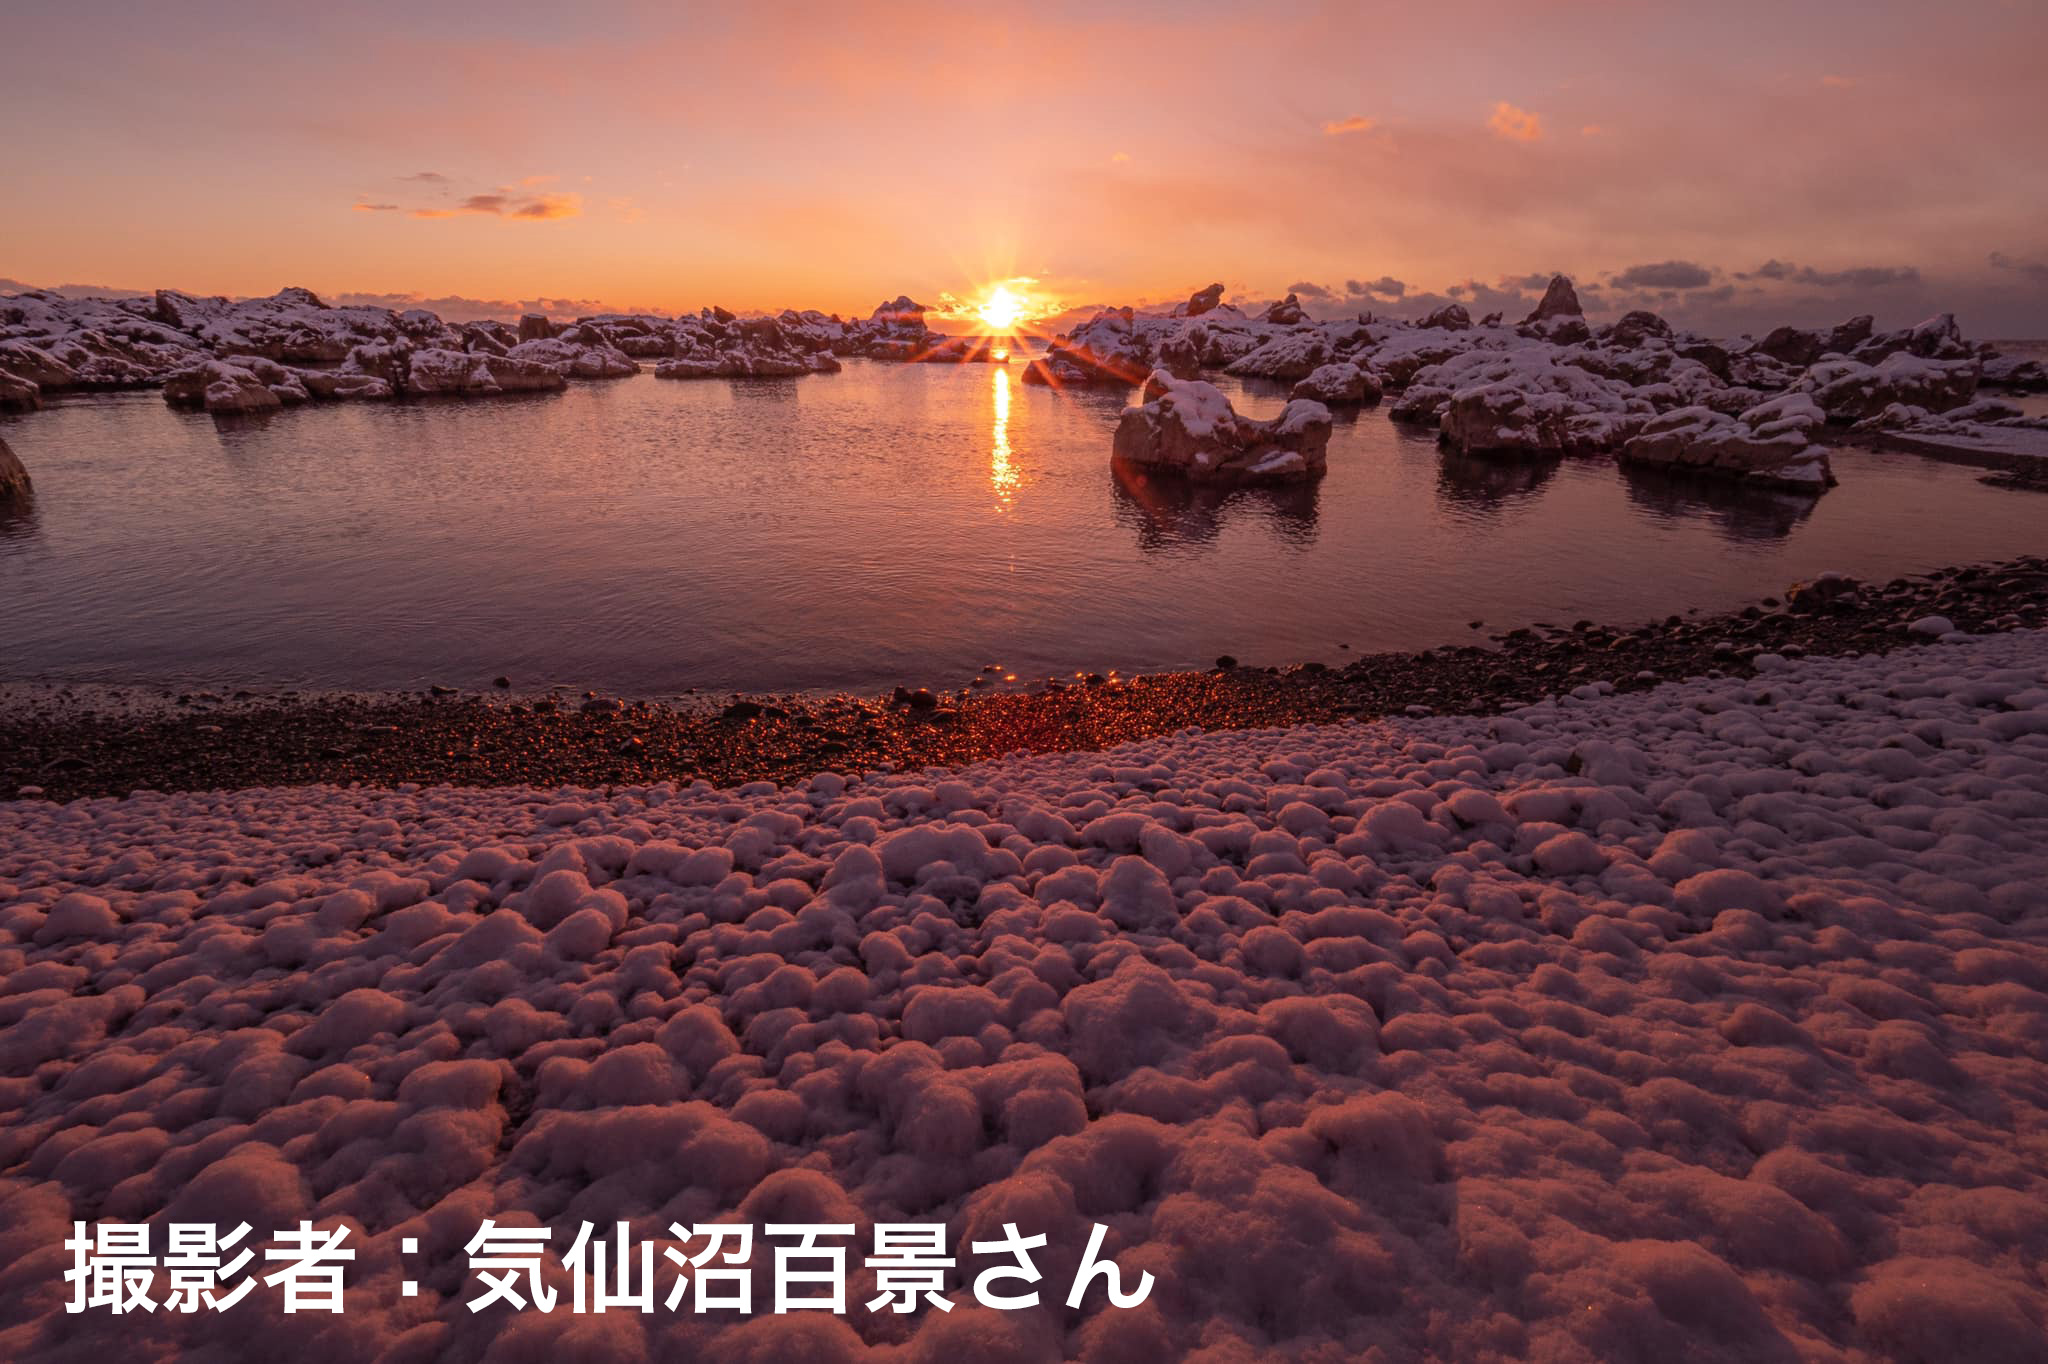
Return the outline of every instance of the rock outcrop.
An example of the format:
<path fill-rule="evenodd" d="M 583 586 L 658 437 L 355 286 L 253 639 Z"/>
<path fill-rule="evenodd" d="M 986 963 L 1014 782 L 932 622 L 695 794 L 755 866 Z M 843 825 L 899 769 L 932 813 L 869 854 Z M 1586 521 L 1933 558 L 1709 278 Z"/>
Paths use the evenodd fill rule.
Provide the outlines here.
<path fill-rule="evenodd" d="M 1271 325 L 1284 326 L 1294 326 L 1306 321 L 1306 314 L 1295 293 L 1290 292 L 1284 299 L 1269 306 L 1261 316 L 1261 320 Z"/>
<path fill-rule="evenodd" d="M 1346 361 L 1320 366 L 1295 384 L 1291 396 L 1296 399 L 1307 399 L 1330 405 L 1369 405 L 1378 403 L 1383 395 L 1382 383 L 1372 372 L 1353 362 Z"/>
<path fill-rule="evenodd" d="M 655 374 L 664 379 L 797 377 L 806 374 L 835 372 L 841 368 L 831 349 L 812 349 L 800 328 L 786 328 L 778 317 L 720 318 L 716 313 L 677 321 L 674 354 L 656 363 Z"/>
<path fill-rule="evenodd" d="M 1732 416 L 1701 406 L 1681 408 L 1652 418 L 1622 448 L 1618 456 L 1626 463 L 1662 466 L 1731 477 L 1754 483 L 1818 493 L 1835 484 L 1827 449 L 1812 442 L 1826 419 L 1820 407 L 1806 394 L 1785 395 Z"/>
<path fill-rule="evenodd" d="M 1104 310 L 1049 347 L 1047 353 L 1031 362 L 1022 376 L 1025 383 L 1058 386 L 1101 384 L 1133 385 L 1142 382 L 1155 365 L 1156 347 L 1168 339 L 1164 329 L 1141 327 L 1133 309 Z"/>
<path fill-rule="evenodd" d="M 26 498 L 32 491 L 31 481 L 25 466 L 4 440 L 0 438 L 0 503 Z"/>
<path fill-rule="evenodd" d="M 474 397 L 520 392 L 559 390 L 567 384 L 563 375 L 547 365 L 535 361 L 430 347 L 411 354 L 405 391 L 413 395 Z"/>
<path fill-rule="evenodd" d="M 508 358 L 545 367 L 567 378 L 598 379 L 629 377 L 639 372 L 639 366 L 630 356 L 600 340 L 580 343 L 569 339 L 565 336 L 521 341 L 504 353 Z"/>
<path fill-rule="evenodd" d="M 1224 291 L 1224 285 L 1219 283 L 1212 284 L 1192 294 L 1186 304 L 1182 313 L 1185 317 L 1196 317 L 1212 311 L 1220 304 Z"/>
<path fill-rule="evenodd" d="M 1625 381 L 1601 377 L 1579 366 L 1563 363 L 1547 348 L 1526 347 L 1497 353 L 1471 352 L 1420 376 L 1403 403 L 1419 390 L 1446 392 L 1440 411 L 1440 435 L 1446 445 L 1468 453 L 1547 455 L 1610 450 L 1635 433 L 1657 408 Z"/>
<path fill-rule="evenodd" d="M 1847 424 L 1867 419 L 1895 403 L 1939 412 L 1966 404 L 1976 392 L 1980 370 L 1975 359 L 1926 359 L 1904 350 L 1895 352 L 1873 365 L 1852 359 L 1825 359 L 1811 366 L 1792 386 L 1798 392 L 1811 394 L 1830 421 Z"/>
<path fill-rule="evenodd" d="M 1182 380 L 1156 370 L 1146 382 L 1143 404 L 1125 409 L 1114 436 L 1114 458 L 1143 469 L 1168 472 L 1199 482 L 1241 484 L 1289 482 L 1318 476 L 1325 471 L 1332 421 L 1327 407 L 1309 400 L 1292 400 L 1278 417 L 1263 422 L 1236 414 L 1223 392 L 1200 380 Z"/>
<path fill-rule="evenodd" d="M 175 407 L 198 408 L 217 415 L 243 414 L 280 408 L 284 400 L 250 368 L 218 360 L 206 360 L 169 376 L 164 383 L 163 395 L 167 403 Z"/>
<path fill-rule="evenodd" d="M 1429 328 L 1458 331 L 1469 330 L 1473 324 L 1468 310 L 1461 304 L 1453 302 L 1444 305 L 1424 317 L 1418 325 Z"/>

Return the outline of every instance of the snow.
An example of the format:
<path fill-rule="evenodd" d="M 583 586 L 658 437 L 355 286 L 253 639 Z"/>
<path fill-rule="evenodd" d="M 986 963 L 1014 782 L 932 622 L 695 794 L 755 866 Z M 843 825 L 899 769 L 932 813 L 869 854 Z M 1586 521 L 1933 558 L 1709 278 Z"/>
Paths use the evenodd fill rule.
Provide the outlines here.
<path fill-rule="evenodd" d="M 1222 391 L 1201 380 L 1178 379 L 1164 369 L 1152 372 L 1142 391 L 1143 403 L 1123 410 L 1114 439 L 1114 457 L 1135 470 L 1156 469 L 1187 477 L 1228 482 L 1298 480 L 1323 473 L 1333 421 L 1327 406 L 1309 399 L 1292 399 L 1276 418 L 1262 422 L 1238 415 Z"/>
<path fill-rule="evenodd" d="M 2048 1315 L 2048 1091 L 2048 634 L 1945 637 L 1879 658 L 1775 660 L 1755 677 L 1697 679 L 1621 696 L 1589 688 L 1502 716 L 1172 736 L 1100 753 L 1019 757 L 953 772 L 826 774 L 794 788 L 655 785 L 614 790 L 290 789 L 0 804 L 0 1240 L 8 1267 L 0 1355 L 310 1357 L 1143 1358 L 2035 1359 Z M 580 1220 L 663 1238 L 669 1221 L 945 1222 L 955 1312 L 872 1313 L 858 1268 L 844 1319 L 470 1311 L 460 1249 L 482 1220 L 554 1228 L 553 1276 Z M 286 1316 L 264 1291 L 226 1315 L 66 1316 L 60 1266 L 72 1219 L 248 1220 L 265 1234 L 302 1216 L 352 1228 L 346 1316 Z M 996 1240 L 1006 1222 L 1048 1237 L 1042 1306 L 1002 1313 L 972 1305 L 970 1240 Z M 1097 1223 L 1124 1277 L 1156 1276 L 1141 1308 L 1062 1302 Z"/>
<path fill-rule="evenodd" d="M 1150 382 L 1159 389 L 1159 402 L 1176 415 L 1189 436 L 1199 439 L 1209 437 L 1235 415 L 1227 397 L 1215 386 L 1201 380 L 1180 380 L 1162 371 L 1155 371 Z"/>

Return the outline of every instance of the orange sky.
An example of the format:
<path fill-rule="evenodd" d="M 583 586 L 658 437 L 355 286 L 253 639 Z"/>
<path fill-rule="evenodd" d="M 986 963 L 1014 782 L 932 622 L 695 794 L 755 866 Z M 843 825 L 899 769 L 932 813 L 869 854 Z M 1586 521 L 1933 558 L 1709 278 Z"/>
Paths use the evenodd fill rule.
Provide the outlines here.
<path fill-rule="evenodd" d="M 1068 304 L 1171 298 L 1216 278 L 1242 297 L 1324 289 L 1330 308 L 1404 305 L 1456 286 L 1476 302 L 1529 274 L 1566 269 L 1609 299 L 1704 315 L 1836 313 L 1851 302 L 1896 317 L 1955 306 L 1974 333 L 2048 332 L 2048 175 L 2039 151 L 2048 14 L 2041 2 L 1658 5 L 1608 0 L 1246 6 L 1224 4 L 689 6 L 615 3 L 579 16 L 560 4 L 446 7 L 416 4 L 143 6 L 82 2 L 7 21 L 13 61 L 0 109 L 20 148 L 0 229 L 0 278 L 246 294 L 302 283 L 321 292 L 645 308 L 813 306 L 861 313 L 901 291 L 925 300 L 1019 274 Z"/>

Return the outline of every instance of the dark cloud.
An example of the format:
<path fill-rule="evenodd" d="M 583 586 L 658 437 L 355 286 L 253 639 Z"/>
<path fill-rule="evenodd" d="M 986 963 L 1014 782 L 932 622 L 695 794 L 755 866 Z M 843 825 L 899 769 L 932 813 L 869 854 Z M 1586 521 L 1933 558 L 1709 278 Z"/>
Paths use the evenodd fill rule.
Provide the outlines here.
<path fill-rule="evenodd" d="M 422 171 L 400 178 L 405 181 L 438 184 L 448 183 L 449 177 L 436 171 Z"/>
<path fill-rule="evenodd" d="M 359 201 L 352 207 L 359 212 L 391 212 L 398 211 L 400 206 L 396 204 L 386 203 L 375 203 Z"/>
<path fill-rule="evenodd" d="M 1345 286 L 1348 295 L 1359 298 L 1374 297 L 1398 300 L 1407 292 L 1408 284 L 1388 275 L 1372 281 L 1347 280 Z"/>
<path fill-rule="evenodd" d="M 2048 261 L 2019 259 L 1995 250 L 1989 257 L 1989 264 L 1996 269 L 2014 272 L 2035 283 L 2048 284 Z"/>
<path fill-rule="evenodd" d="M 0 295 L 43 292 L 67 298 L 117 298 L 147 296 L 153 291 L 147 289 L 127 289 L 108 286 L 69 283 L 52 286 L 36 285 L 9 278 L 0 278 Z"/>
<path fill-rule="evenodd" d="M 1610 282 L 1614 287 L 1677 290 L 1702 289 L 1712 282 L 1713 272 L 1706 267 L 1690 261 L 1672 260 L 1633 266 L 1615 275 Z"/>
<path fill-rule="evenodd" d="M 1826 271 L 1807 266 L 1796 266 L 1773 258 L 1751 272 L 1735 274 L 1737 279 L 1770 281 L 1820 287 L 1880 288 L 1919 283 L 1921 278 L 1919 270 L 1912 266 L 1868 266 Z"/>
<path fill-rule="evenodd" d="M 1323 286 L 1307 281 L 1302 281 L 1288 285 L 1286 292 L 1294 294 L 1300 298 L 1319 302 L 1334 301 L 1339 297 L 1335 292 Z"/>

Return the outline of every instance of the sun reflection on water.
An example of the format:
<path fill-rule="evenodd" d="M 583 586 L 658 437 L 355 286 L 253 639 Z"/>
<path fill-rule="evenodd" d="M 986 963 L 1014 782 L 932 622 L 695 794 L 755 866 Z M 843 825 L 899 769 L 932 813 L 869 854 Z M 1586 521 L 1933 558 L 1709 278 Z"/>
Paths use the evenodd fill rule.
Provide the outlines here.
<path fill-rule="evenodd" d="M 1020 475 L 1013 462 L 1009 433 L 1009 422 L 1011 399 L 1010 377 L 1007 368 L 991 368 L 992 417 L 990 482 L 1000 505 L 1005 511 L 1009 509 L 1020 482 Z"/>

